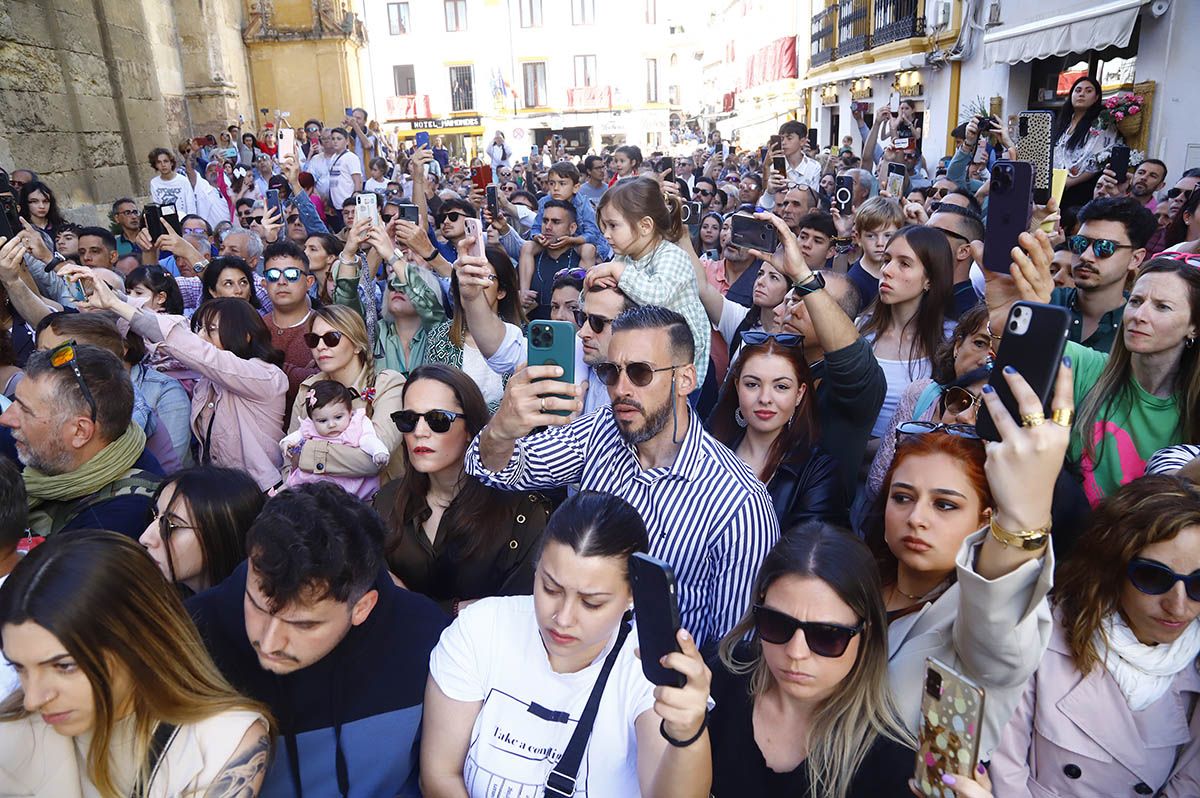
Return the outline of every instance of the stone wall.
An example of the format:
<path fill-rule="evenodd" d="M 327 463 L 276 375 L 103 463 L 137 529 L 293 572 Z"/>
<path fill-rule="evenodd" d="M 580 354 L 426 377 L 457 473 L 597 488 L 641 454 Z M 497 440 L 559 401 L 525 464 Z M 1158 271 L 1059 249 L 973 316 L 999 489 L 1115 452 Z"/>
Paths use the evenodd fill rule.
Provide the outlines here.
<path fill-rule="evenodd" d="M 213 132 L 253 108 L 241 31 L 243 9 L 240 0 L 0 0 L 0 167 L 33 169 L 51 185 L 67 215 L 82 222 L 103 219 L 113 198 L 145 195 L 152 172 L 145 157 L 154 146 L 174 147 L 181 138 Z"/>

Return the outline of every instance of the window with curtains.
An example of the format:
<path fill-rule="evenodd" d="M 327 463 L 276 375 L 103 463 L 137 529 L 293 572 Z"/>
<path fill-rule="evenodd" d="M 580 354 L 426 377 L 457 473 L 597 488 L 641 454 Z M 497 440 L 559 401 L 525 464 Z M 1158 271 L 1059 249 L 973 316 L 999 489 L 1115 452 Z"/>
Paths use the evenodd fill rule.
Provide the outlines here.
<path fill-rule="evenodd" d="M 590 25 L 595 23 L 595 0 L 571 0 L 572 4 L 572 25 Z"/>
<path fill-rule="evenodd" d="M 546 67 L 545 62 L 531 62 L 522 65 L 524 96 L 524 108 L 545 107 L 548 102 Z"/>
<path fill-rule="evenodd" d="M 390 35 L 401 35 L 409 32 L 409 2 L 389 2 L 387 6 L 389 29 Z"/>
<path fill-rule="evenodd" d="M 452 32 L 465 31 L 467 28 L 467 4 L 466 0 L 444 0 L 444 8 L 446 28 L 446 32 Z"/>
<path fill-rule="evenodd" d="M 574 58 L 574 86 L 579 87 L 591 87 L 596 85 L 596 55 L 576 55 Z"/>
<path fill-rule="evenodd" d="M 542 0 L 519 0 L 520 22 L 522 28 L 537 28 L 542 26 Z"/>

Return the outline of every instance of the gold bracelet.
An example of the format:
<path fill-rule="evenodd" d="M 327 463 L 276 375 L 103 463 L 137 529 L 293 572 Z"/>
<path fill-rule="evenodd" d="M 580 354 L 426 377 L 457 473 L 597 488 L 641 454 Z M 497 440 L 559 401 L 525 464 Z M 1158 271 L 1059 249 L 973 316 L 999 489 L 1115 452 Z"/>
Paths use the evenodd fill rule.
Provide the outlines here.
<path fill-rule="evenodd" d="M 998 526 L 994 516 L 990 520 L 990 529 L 992 536 L 1006 548 L 1010 545 L 1018 547 L 1025 551 L 1035 551 L 1046 545 L 1051 531 L 1052 521 L 1039 528 L 1028 530 L 1010 531 Z"/>

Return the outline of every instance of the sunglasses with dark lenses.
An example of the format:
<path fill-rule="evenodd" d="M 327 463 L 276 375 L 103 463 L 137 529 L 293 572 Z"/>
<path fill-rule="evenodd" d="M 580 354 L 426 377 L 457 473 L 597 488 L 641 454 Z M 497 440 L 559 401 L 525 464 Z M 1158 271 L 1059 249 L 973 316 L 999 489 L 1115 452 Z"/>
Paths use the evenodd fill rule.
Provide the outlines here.
<path fill-rule="evenodd" d="M 701 188 L 697 188 L 694 193 L 701 195 L 711 196 L 715 193 L 711 190 Z"/>
<path fill-rule="evenodd" d="M 294 224 L 299 223 L 300 219 L 299 215 L 292 215 L 287 218 L 287 224 Z"/>
<path fill-rule="evenodd" d="M 790 642 L 798 629 L 804 632 L 805 642 L 810 651 L 819 656 L 829 658 L 838 658 L 844 654 L 851 640 L 862 631 L 862 623 L 852 627 L 836 624 L 800 621 L 786 614 L 759 604 L 754 604 L 753 610 L 756 632 L 762 641 L 777 645 L 784 645 Z"/>
<path fill-rule="evenodd" d="M 575 309 L 573 313 L 576 324 L 576 326 L 581 328 L 586 324 L 591 327 L 594 333 L 598 334 L 602 333 L 606 326 L 612 323 L 612 319 L 594 314 L 588 314 L 579 309 Z"/>
<path fill-rule="evenodd" d="M 966 389 L 959 386 L 950 386 L 943 395 L 943 404 L 945 410 L 955 415 L 963 413 L 972 407 L 980 405 L 982 400 L 982 395 L 975 395 Z"/>
<path fill-rule="evenodd" d="M 85 382 L 77 361 L 75 341 L 71 340 L 63 343 L 51 350 L 49 357 L 52 367 L 56 369 L 69 368 L 73 373 L 90 410 L 90 418 L 95 423 L 97 416 L 97 406 L 92 393 Z"/>
<path fill-rule="evenodd" d="M 265 270 L 263 275 L 265 280 L 269 283 L 276 283 L 282 278 L 291 283 L 296 282 L 303 278 L 303 273 L 299 268 L 293 267 L 287 267 L 283 269 L 275 268 L 269 268 Z"/>
<path fill-rule="evenodd" d="M 324 343 L 326 347 L 331 348 L 337 347 L 343 337 L 343 333 L 335 330 L 320 335 L 313 332 L 308 332 L 304 334 L 303 339 L 307 347 L 311 349 L 315 349 L 319 343 Z"/>
<path fill-rule="evenodd" d="M 565 276 L 575 279 L 583 280 L 587 274 L 586 269 L 579 267 L 574 268 L 565 268 L 558 271 L 554 274 L 553 279 L 556 280 Z"/>
<path fill-rule="evenodd" d="M 437 221 L 439 226 L 447 221 L 456 222 L 462 219 L 467 215 L 459 211 L 451 211 L 439 217 Z"/>
<path fill-rule="evenodd" d="M 982 440 L 973 425 L 957 424 L 945 424 L 923 421 L 910 421 L 899 424 L 895 430 L 897 442 L 904 436 L 925 434 L 939 431 L 960 437 L 973 440 Z"/>
<path fill-rule="evenodd" d="M 798 346 L 802 344 L 804 339 L 802 335 L 787 333 L 769 333 L 762 331 L 747 331 L 742 333 L 742 340 L 745 344 L 754 345 L 765 344 L 768 340 L 772 340 L 780 346 L 789 348 Z"/>
<path fill-rule="evenodd" d="M 1183 581 L 1188 598 L 1193 601 L 1200 601 L 1200 570 L 1186 575 L 1177 573 L 1163 564 L 1155 561 L 1141 558 L 1134 558 L 1127 568 L 1126 574 L 1131 584 L 1144 594 L 1155 596 L 1165 594 L 1171 590 L 1177 582 Z"/>
<path fill-rule="evenodd" d="M 1134 248 L 1129 244 L 1121 244 L 1109 239 L 1094 239 L 1081 235 L 1074 235 L 1067 239 L 1067 247 L 1075 254 L 1083 254 L 1090 245 L 1096 258 L 1106 258 L 1112 256 L 1117 249 Z"/>
<path fill-rule="evenodd" d="M 434 409 L 421 414 L 411 410 L 403 410 L 392 413 L 391 417 L 398 430 L 404 433 L 410 433 L 414 431 L 420 418 L 424 418 L 431 431 L 439 434 L 447 432 L 455 420 L 464 417 L 464 414 L 440 409 Z"/>
<path fill-rule="evenodd" d="M 384 224 L 389 224 L 396 218 L 397 214 L 383 215 L 381 213 L 381 219 Z"/>
<path fill-rule="evenodd" d="M 603 384 L 610 387 L 617 384 L 622 370 L 626 373 L 629 379 L 635 386 L 642 387 L 648 385 L 653 379 L 655 373 L 666 371 L 673 371 L 683 365 L 674 365 L 658 368 L 654 368 L 651 364 L 643 362 L 631 362 L 623 365 L 610 362 L 602 362 L 593 366 L 593 370 Z"/>
<path fill-rule="evenodd" d="M 1175 187 L 1168 190 L 1167 195 L 1167 199 L 1174 199 L 1182 195 L 1185 200 L 1190 197 L 1193 189 L 1186 189 Z"/>
<path fill-rule="evenodd" d="M 264 217 L 260 215 L 261 216 L 253 216 L 247 217 L 247 221 L 253 224 L 261 224 Z"/>

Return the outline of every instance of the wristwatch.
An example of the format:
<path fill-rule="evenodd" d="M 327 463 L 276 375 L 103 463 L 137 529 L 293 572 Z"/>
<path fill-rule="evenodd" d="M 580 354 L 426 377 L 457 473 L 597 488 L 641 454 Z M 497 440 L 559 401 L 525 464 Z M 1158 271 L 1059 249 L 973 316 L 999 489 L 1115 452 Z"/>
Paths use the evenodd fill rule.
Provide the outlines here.
<path fill-rule="evenodd" d="M 195 262 L 192 267 L 193 271 L 197 274 L 201 274 L 208 265 L 210 261 L 207 259 L 202 259 Z"/>
<path fill-rule="evenodd" d="M 803 297 L 822 289 L 827 285 L 823 274 L 819 271 L 812 271 L 808 277 L 799 282 L 793 283 L 792 287 L 796 291 L 799 296 Z"/>
<path fill-rule="evenodd" d="M 400 251 L 394 251 L 392 256 L 387 259 L 387 263 L 391 266 L 395 266 L 401 259 Z"/>
<path fill-rule="evenodd" d="M 44 270 L 46 273 L 52 272 L 60 265 L 66 262 L 67 258 L 57 251 L 53 253 L 51 258 L 46 262 Z"/>

